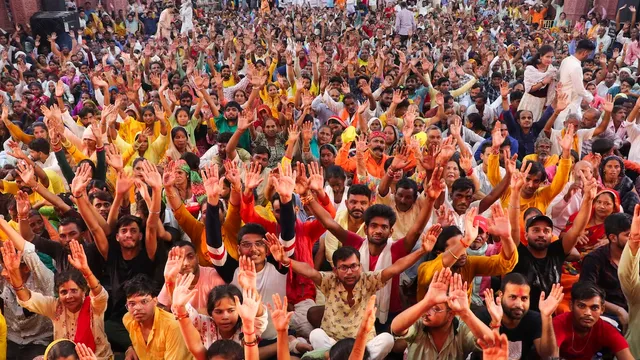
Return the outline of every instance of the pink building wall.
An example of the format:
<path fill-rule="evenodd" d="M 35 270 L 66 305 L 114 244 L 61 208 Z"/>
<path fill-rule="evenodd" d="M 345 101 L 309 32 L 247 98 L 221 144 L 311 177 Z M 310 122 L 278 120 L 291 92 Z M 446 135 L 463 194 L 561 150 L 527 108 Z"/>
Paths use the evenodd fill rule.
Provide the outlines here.
<path fill-rule="evenodd" d="M 6 1 L 0 1 L 0 27 L 6 31 L 12 32 L 15 26 L 14 24 L 27 24 L 30 18 L 33 14 L 41 9 L 41 1 L 52 1 L 50 0 L 9 0 L 10 11 L 13 16 L 13 23 L 9 18 L 9 12 L 5 5 Z M 102 4 L 105 9 L 108 9 L 109 4 L 113 3 L 114 7 L 117 9 L 125 8 L 128 4 L 128 0 L 102 0 Z M 94 9 L 97 5 L 99 0 L 76 0 L 77 6 L 83 6 L 87 1 L 92 3 Z"/>

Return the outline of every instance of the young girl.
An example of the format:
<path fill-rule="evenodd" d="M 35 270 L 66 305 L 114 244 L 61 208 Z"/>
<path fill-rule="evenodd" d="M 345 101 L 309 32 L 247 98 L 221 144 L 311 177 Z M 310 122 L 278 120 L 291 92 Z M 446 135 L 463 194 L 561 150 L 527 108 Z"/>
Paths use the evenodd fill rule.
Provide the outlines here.
<path fill-rule="evenodd" d="M 248 341 L 242 323 L 253 322 L 254 326 L 252 330 L 255 337 L 260 336 L 267 326 L 267 311 L 260 302 L 260 297 L 255 291 L 245 290 L 243 295 L 235 285 L 221 285 L 216 287 L 210 292 L 207 303 L 207 310 L 209 316 L 199 314 L 189 303 L 195 292 L 188 289 L 193 279 L 193 274 L 189 274 L 183 277 L 179 277 L 173 293 L 172 304 L 172 310 L 176 316 L 182 319 L 188 318 L 190 321 L 179 320 L 180 328 L 188 348 L 197 360 L 204 360 L 210 358 L 205 355 L 214 343 L 221 340 L 231 340 L 240 344 Z M 252 316 L 247 315 L 253 311 Z"/>

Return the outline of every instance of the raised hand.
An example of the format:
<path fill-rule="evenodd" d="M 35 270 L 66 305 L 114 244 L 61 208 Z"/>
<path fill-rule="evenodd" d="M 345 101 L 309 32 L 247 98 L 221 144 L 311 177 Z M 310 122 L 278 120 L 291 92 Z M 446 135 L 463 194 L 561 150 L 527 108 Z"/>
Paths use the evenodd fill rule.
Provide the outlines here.
<path fill-rule="evenodd" d="M 288 133 L 288 139 L 287 143 L 290 144 L 294 144 L 298 139 L 300 134 L 300 130 L 296 124 L 292 124 L 294 125 L 289 126 Z"/>
<path fill-rule="evenodd" d="M 428 183 L 428 188 L 426 189 L 427 195 L 430 199 L 434 200 L 438 198 L 446 186 L 444 179 L 442 178 L 443 168 L 438 166 L 433 172 L 431 177 Z"/>
<path fill-rule="evenodd" d="M 175 183 L 176 179 L 176 175 L 175 173 L 176 169 L 176 165 L 174 161 L 170 161 L 166 167 L 165 168 L 162 177 L 163 184 L 165 188 L 172 187 Z"/>
<path fill-rule="evenodd" d="M 630 230 L 629 240 L 628 241 L 631 248 L 637 250 L 640 245 L 640 204 L 636 204 L 634 210 L 632 222 Z"/>
<path fill-rule="evenodd" d="M 276 331 L 280 333 L 286 333 L 288 330 L 290 321 L 294 312 L 287 312 L 287 308 L 288 304 L 286 295 L 282 301 L 278 293 L 272 295 L 273 305 L 268 304 L 269 311 L 271 312 L 271 319 L 273 324 Z"/>
<path fill-rule="evenodd" d="M 545 293 L 543 290 L 540 295 L 539 310 L 542 316 L 551 317 L 555 311 L 557 307 L 564 297 L 563 288 L 559 283 L 551 285 L 553 286 L 549 294 L 545 300 Z"/>
<path fill-rule="evenodd" d="M 487 335 L 482 339 L 476 340 L 483 351 L 483 359 L 488 360 L 508 360 L 508 337 L 504 334 L 500 334 L 493 331 L 491 335 Z"/>
<path fill-rule="evenodd" d="M 302 135 L 303 143 L 307 145 L 310 144 L 311 141 L 313 137 L 313 122 L 309 121 L 302 124 Z"/>
<path fill-rule="evenodd" d="M 563 150 L 564 151 L 570 151 L 573 145 L 574 141 L 574 139 L 575 129 L 573 124 L 569 124 L 567 130 L 562 138 L 560 139 L 559 144 Z"/>
<path fill-rule="evenodd" d="M 241 289 L 250 289 L 257 290 L 256 280 L 257 278 L 255 263 L 249 257 L 245 256 L 240 256 L 239 260 L 238 277 L 238 283 Z"/>
<path fill-rule="evenodd" d="M 141 174 L 145 183 L 155 190 L 161 191 L 163 183 L 162 178 L 155 165 L 147 160 L 143 160 L 141 164 L 142 164 L 142 170 Z"/>
<path fill-rule="evenodd" d="M 241 303 L 237 296 L 234 296 L 236 308 L 238 314 L 244 323 L 252 323 L 255 319 L 257 313 L 261 304 L 261 297 L 257 290 L 251 289 L 243 289 L 243 302 Z"/>
<path fill-rule="evenodd" d="M 91 348 L 82 343 L 77 343 L 76 346 L 76 351 L 78 355 L 78 360 L 97 360 L 96 356 Z"/>
<path fill-rule="evenodd" d="M 496 203 L 491 206 L 491 211 L 492 215 L 491 218 L 487 219 L 488 227 L 488 233 L 499 237 L 503 239 L 511 237 L 511 226 L 508 217 L 500 203 Z"/>
<path fill-rule="evenodd" d="M 20 271 L 20 265 L 22 257 L 22 251 L 16 252 L 12 241 L 4 241 L 0 249 L 2 255 L 3 261 L 3 265 L 9 273 L 15 273 Z M 15 286 L 16 284 L 11 283 Z"/>
<path fill-rule="evenodd" d="M 64 83 L 61 81 L 63 80 L 58 80 L 55 87 L 55 96 L 58 97 L 62 97 L 64 94 L 65 89 L 64 88 Z"/>
<path fill-rule="evenodd" d="M 7 154 L 17 159 L 22 160 L 26 160 L 27 158 L 26 154 L 23 152 L 18 143 L 12 140 L 9 140 L 7 144 L 11 151 Z"/>
<path fill-rule="evenodd" d="M 244 110 L 239 114 L 238 119 L 238 130 L 241 131 L 245 131 L 248 129 L 255 123 L 256 119 L 255 114 L 253 110 Z"/>
<path fill-rule="evenodd" d="M 291 163 L 288 163 L 281 166 L 280 176 L 277 182 L 275 182 L 275 188 L 280 197 L 281 203 L 287 203 L 291 200 L 294 188 L 295 188 L 295 182 L 297 171 L 293 170 L 292 172 Z"/>
<path fill-rule="evenodd" d="M 71 240 L 69 243 L 69 247 L 71 251 L 71 255 L 68 255 L 68 260 L 70 264 L 81 272 L 83 276 L 88 277 L 91 272 L 84 249 L 76 240 Z"/>
<path fill-rule="evenodd" d="M 428 231 L 422 234 L 421 239 L 422 240 L 421 247 L 425 253 L 431 252 L 437 241 L 438 237 L 442 231 L 442 226 L 439 224 L 435 224 L 430 227 Z"/>
<path fill-rule="evenodd" d="M 233 188 L 234 185 L 237 189 L 241 189 L 242 184 L 240 176 L 240 172 L 237 166 L 236 162 L 228 160 L 224 161 L 223 165 L 225 169 L 225 177 L 231 184 Z"/>
<path fill-rule="evenodd" d="M 184 261 L 185 255 L 185 249 L 179 246 L 175 246 L 168 252 L 168 258 L 165 265 L 164 272 L 164 276 L 165 282 L 170 283 L 174 282 L 182 267 Z"/>
<path fill-rule="evenodd" d="M 309 176 L 309 189 L 318 193 L 323 193 L 324 183 L 323 168 L 316 162 L 312 162 L 308 164 Z"/>
<path fill-rule="evenodd" d="M 477 217 L 478 208 L 472 207 L 465 215 L 464 223 L 465 229 L 465 238 L 469 239 L 472 241 L 476 239 L 478 235 L 478 226 L 475 220 L 476 215 Z"/>
<path fill-rule="evenodd" d="M 450 280 L 452 274 L 451 269 L 447 267 L 439 271 L 435 272 L 424 299 L 432 304 L 437 304 L 444 303 L 448 301 L 448 296 L 447 292 L 449 288 Z"/>
<path fill-rule="evenodd" d="M 500 326 L 503 315 L 503 311 L 501 299 L 501 294 L 494 298 L 494 294 L 493 289 L 489 288 L 484 290 L 484 294 L 486 307 L 492 319 L 491 324 L 494 326 Z"/>
<path fill-rule="evenodd" d="M 28 215 L 32 207 L 28 196 L 26 192 L 19 190 L 15 196 L 16 203 L 17 207 L 17 210 L 19 218 L 26 218 Z M 13 219 L 16 220 L 18 219 Z"/>
<path fill-rule="evenodd" d="M 469 153 L 462 153 L 459 159 L 459 163 L 461 168 L 467 173 L 471 170 L 473 165 L 472 160 L 472 155 Z"/>
<path fill-rule="evenodd" d="M 496 121 L 494 128 L 492 132 L 492 147 L 495 149 L 499 149 L 502 144 L 505 140 L 505 136 L 502 135 L 501 127 L 502 125 L 500 121 Z"/>
<path fill-rule="evenodd" d="M 436 166 L 443 166 L 446 164 L 456 151 L 453 138 L 450 136 L 444 139 L 440 148 L 439 152 L 436 157 Z"/>
<path fill-rule="evenodd" d="M 213 205 L 217 205 L 223 186 L 223 178 L 219 178 L 219 169 L 217 164 L 210 165 L 201 170 L 201 175 L 203 180 L 203 184 L 205 188 L 209 204 Z"/>
<path fill-rule="evenodd" d="M 286 254 L 284 247 L 279 240 L 278 237 L 271 233 L 267 233 L 265 239 L 266 242 L 269 247 L 270 252 L 275 260 L 284 265 L 287 266 L 289 265 L 291 261 Z"/>
<path fill-rule="evenodd" d="M 71 191 L 74 197 L 78 198 L 79 197 L 86 193 L 86 189 L 91 179 L 91 171 L 92 171 L 88 163 L 83 163 L 78 169 L 76 175 L 73 180 L 71 186 Z"/>
<path fill-rule="evenodd" d="M 32 188 L 37 185 L 37 179 L 35 173 L 34 166 L 29 165 L 26 161 L 22 160 L 17 163 L 18 167 L 17 170 L 18 174 L 22 180 L 27 186 Z"/>
<path fill-rule="evenodd" d="M 116 172 L 119 173 L 122 171 L 124 166 L 122 157 L 120 152 L 118 148 L 115 144 L 108 144 L 105 149 L 106 161 L 109 166 L 113 167 Z"/>
<path fill-rule="evenodd" d="M 519 171 L 515 171 L 511 176 L 512 176 L 510 184 L 511 189 L 514 194 L 518 194 L 526 182 L 526 178 L 530 171 L 532 166 L 531 162 L 526 163 L 526 170 L 523 172 Z"/>
<path fill-rule="evenodd" d="M 368 147 L 367 138 L 365 134 L 360 134 L 356 142 L 356 153 L 359 154 L 363 154 L 367 151 Z"/>
<path fill-rule="evenodd" d="M 603 110 L 608 113 L 611 114 L 613 110 L 614 104 L 613 97 L 609 94 L 608 93 L 605 101 L 603 105 Z"/>
<path fill-rule="evenodd" d="M 455 313 L 460 313 L 464 311 L 469 310 L 469 302 L 467 292 L 467 282 L 463 283 L 461 275 L 455 272 L 450 279 L 449 290 L 449 296 L 447 300 L 447 303 L 450 309 Z"/>
<path fill-rule="evenodd" d="M 193 280 L 195 276 L 193 273 L 189 273 L 185 274 L 178 274 L 175 287 L 173 291 L 172 300 L 172 306 L 180 311 L 194 298 L 197 293 L 197 289 L 189 289 Z"/>
<path fill-rule="evenodd" d="M 256 188 L 259 184 L 263 182 L 264 178 L 261 176 L 262 168 L 260 164 L 252 162 L 245 171 L 244 182 L 246 190 L 252 190 Z"/>

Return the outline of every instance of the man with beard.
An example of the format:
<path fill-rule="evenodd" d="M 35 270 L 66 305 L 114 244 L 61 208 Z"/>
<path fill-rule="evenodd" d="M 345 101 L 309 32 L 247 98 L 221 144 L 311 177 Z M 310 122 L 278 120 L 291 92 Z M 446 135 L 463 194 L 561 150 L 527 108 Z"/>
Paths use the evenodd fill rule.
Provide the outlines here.
<path fill-rule="evenodd" d="M 346 200 L 346 210 L 337 211 L 333 220 L 342 228 L 345 229 L 362 237 L 366 236 L 363 217 L 364 212 L 369 208 L 371 199 L 371 190 L 366 186 L 361 184 L 351 185 L 347 193 Z M 341 245 L 340 240 L 330 232 L 327 232 L 325 236 L 325 255 L 327 260 L 333 265 L 332 260 L 333 254 Z"/>
<path fill-rule="evenodd" d="M 628 303 L 622 290 L 620 281 L 618 275 L 618 266 L 624 247 L 628 241 L 631 225 L 632 217 L 624 213 L 613 213 L 605 218 L 604 223 L 605 231 L 609 244 L 600 247 L 592 251 L 584 257 L 580 274 L 580 281 L 587 281 L 593 283 L 601 289 L 606 292 L 606 301 L 604 301 L 604 313 L 609 317 L 613 317 L 620 323 L 623 333 L 626 332 L 629 322 Z"/>
<path fill-rule="evenodd" d="M 387 321 L 387 316 L 392 316 L 384 311 L 384 306 L 395 298 L 388 299 L 388 288 L 397 289 L 397 283 L 392 286 L 389 280 L 395 281 L 399 274 L 431 250 L 432 243 L 425 242 L 420 250 L 399 258 L 389 259 L 394 251 L 387 246 L 387 256 L 381 254 L 373 271 L 368 264 L 374 250 L 370 248 L 358 250 L 350 246 L 345 246 L 337 250 L 333 256 L 334 268 L 332 272 L 319 272 L 306 263 L 293 260 L 286 256 L 283 246 L 275 240 L 269 246 L 277 260 L 297 273 L 309 278 L 320 288 L 326 299 L 325 308 L 321 327 L 312 331 L 309 337 L 311 344 L 315 350 L 327 350 L 339 340 L 356 336 L 369 299 L 376 295 L 377 311 L 376 317 L 381 322 Z M 367 221 L 370 232 L 376 232 L 375 237 L 388 236 L 396 216 L 391 209 L 384 205 L 375 205 L 367 210 Z M 376 325 L 376 330 L 372 327 L 367 336 L 367 348 L 372 359 L 377 360 L 385 359 L 394 346 L 394 338 L 388 333 L 378 330 Z M 439 226 L 428 230 L 435 235 L 439 232 Z M 381 297 L 381 293 L 387 293 L 386 297 Z M 402 247 L 402 240 L 396 243 Z M 358 237 L 354 234 L 348 236 Z"/>
<path fill-rule="evenodd" d="M 355 123 L 356 118 L 355 117 L 359 106 L 356 98 L 353 94 L 349 93 L 344 94 L 342 102 L 338 102 L 333 99 L 328 93 L 333 89 L 329 88 L 323 95 L 323 101 L 327 106 L 329 110 L 336 114 L 344 124 L 357 126 L 358 124 Z M 364 121 L 369 120 L 365 118 Z"/>
<path fill-rule="evenodd" d="M 403 176 L 395 185 L 395 194 L 390 194 L 390 185 L 396 173 L 400 172 L 400 176 L 402 176 L 402 169 L 406 164 L 406 148 L 401 147 L 388 168 L 378 187 L 378 194 L 375 202 L 389 206 L 395 210 L 397 215 L 397 220 L 393 230 L 393 239 L 396 240 L 403 238 L 416 221 L 423 210 L 427 200 L 426 194 L 420 195 L 418 191 L 418 186 L 414 180 Z"/>
<path fill-rule="evenodd" d="M 309 205 L 319 221 L 339 240 L 342 246 L 348 246 L 358 249 L 362 263 L 364 271 L 374 271 L 384 269 L 407 255 L 414 256 L 411 252 L 416 244 L 431 214 L 435 200 L 439 197 L 445 185 L 441 178 L 442 168 L 435 170 L 427 186 L 426 195 L 427 196 L 423 210 L 403 238 L 393 242 L 392 235 L 397 217 L 395 212 L 389 206 L 378 204 L 369 207 L 364 213 L 364 230 L 366 237 L 364 238 L 343 227 L 330 216 L 317 201 L 311 201 Z M 391 282 L 378 292 L 378 315 L 379 325 L 378 330 L 386 330 L 391 319 L 403 309 L 400 299 L 399 288 L 400 280 L 397 272 Z M 405 270 L 415 262 L 417 258 L 400 271 Z M 334 267 L 339 267 L 334 262 Z"/>
<path fill-rule="evenodd" d="M 573 127 L 558 141 L 562 151 L 562 155 L 557 167 L 556 173 L 551 184 L 547 186 L 541 187 L 541 185 L 547 178 L 546 172 L 542 164 L 538 162 L 527 162 L 526 185 L 519 188 L 519 192 L 513 193 L 513 183 L 511 189 L 507 189 L 502 195 L 501 200 L 502 206 L 506 208 L 511 198 L 518 201 L 517 207 L 521 210 L 520 217 L 524 211 L 530 207 L 535 207 L 544 212 L 550 203 L 563 189 L 568 179 L 572 164 L 571 157 L 571 150 L 574 144 Z M 487 175 L 492 185 L 496 186 L 502 179 L 499 174 L 499 149 L 504 140 L 499 127 L 500 123 L 498 122 L 492 133 L 492 150 L 488 158 L 488 171 Z M 518 196 L 510 196 L 513 194 Z"/>
<path fill-rule="evenodd" d="M 168 359 L 182 359 L 189 360 L 193 358 L 187 347 L 181 334 L 179 325 L 174 314 L 160 309 L 157 305 L 156 291 L 152 285 L 153 281 L 148 277 L 142 274 L 138 274 L 124 283 L 124 291 L 126 295 L 126 307 L 128 311 L 122 320 L 130 338 L 132 344 L 125 353 L 127 359 L 147 358 Z"/>
<path fill-rule="evenodd" d="M 592 207 L 592 201 L 596 195 L 597 183 L 595 179 L 586 180 L 585 176 L 581 174 L 584 198 L 572 227 L 559 241 L 551 242 L 553 235 L 553 222 L 549 217 L 542 215 L 536 215 L 526 220 L 525 227 L 525 233 L 526 245 L 520 242 L 520 222 L 522 218 L 521 201 L 518 196 L 512 196 L 508 207 L 509 217 L 514 225 L 512 235 L 518 248 L 519 260 L 513 271 L 524 275 L 531 287 L 531 309 L 538 310 L 538 303 L 542 292 L 549 294 L 552 289 L 553 284 L 559 283 L 563 264 L 566 258 L 571 252 L 585 228 L 589 219 Z M 511 189 L 514 194 L 520 193 L 526 182 L 531 183 L 530 175 L 525 170 L 525 173 L 516 173 L 512 178 Z"/>
<path fill-rule="evenodd" d="M 427 293 L 423 299 L 400 314 L 392 321 L 391 330 L 395 336 L 408 342 L 408 359 L 416 360 L 437 359 L 466 359 L 469 354 L 476 349 L 476 339 L 481 339 L 491 334 L 491 329 L 476 317 L 470 309 L 467 294 L 459 274 L 452 275 L 450 268 L 446 268 L 434 275 L 434 279 Z"/>
<path fill-rule="evenodd" d="M 370 176 L 380 179 L 385 175 L 384 165 L 389 156 L 384 153 L 386 135 L 382 132 L 377 131 L 369 133 L 369 149 L 364 154 L 366 169 Z M 350 141 L 344 143 L 338 152 L 335 160 L 335 164 L 340 166 L 346 171 L 352 173 L 356 172 L 357 161 L 355 157 L 348 157 L 352 142 Z M 409 171 L 416 166 L 416 160 L 415 155 L 411 149 L 407 156 L 406 165 L 401 168 L 405 171 Z"/>
<path fill-rule="evenodd" d="M 567 359 L 592 359 L 600 349 L 607 348 L 618 360 L 629 360 L 634 359 L 629 348 L 629 344 L 615 327 L 600 318 L 604 311 L 605 305 L 605 292 L 592 283 L 583 281 L 579 281 L 573 285 L 571 292 L 571 311 L 557 316 L 553 320 L 553 325 L 559 350 L 560 357 Z"/>
<path fill-rule="evenodd" d="M 434 248 L 434 252 L 438 254 L 434 259 L 420 264 L 418 271 L 418 278 L 417 299 L 423 298 L 435 273 L 450 266 L 452 271 L 461 275 L 463 281 L 469 285 L 467 291 L 470 297 L 473 287 L 473 279 L 477 276 L 497 276 L 506 274 L 512 270 L 518 261 L 518 254 L 512 238 L 511 229 L 515 226 L 499 205 L 495 204 L 492 207 L 492 217 L 486 232 L 501 240 L 502 248 L 498 255 L 486 256 L 467 256 L 467 250 L 473 241 L 478 237 L 480 223 L 476 220 L 477 208 L 472 208 L 465 214 L 463 226 L 465 230 L 464 234 L 455 226 L 446 227 L 440 235 Z"/>
<path fill-rule="evenodd" d="M 223 133 L 227 132 L 232 133 L 238 130 L 238 116 L 242 110 L 241 105 L 234 101 L 229 101 L 224 108 L 224 113 L 222 114 L 218 111 L 216 107 L 212 107 L 211 109 L 215 124 L 219 133 Z M 240 147 L 248 151 L 250 148 L 251 139 L 249 133 L 245 131 L 238 142 Z"/>
<path fill-rule="evenodd" d="M 525 162 L 531 161 L 534 162 L 538 162 L 546 168 L 556 166 L 560 157 L 556 154 L 551 155 L 550 153 L 552 145 L 552 141 L 545 137 L 539 137 L 535 144 L 535 153 L 527 155 L 522 161 Z"/>
<path fill-rule="evenodd" d="M 480 310 L 477 315 L 484 323 L 506 335 L 509 341 L 509 359 L 534 359 L 538 356 L 543 359 L 553 356 L 558 350 L 554 333 L 552 315 L 563 297 L 562 288 L 559 284 L 554 285 L 551 293 L 540 301 L 540 312 L 530 310 L 530 295 L 531 289 L 526 279 L 523 275 L 514 272 L 503 277 L 499 296 L 494 300 L 492 290 L 485 290 L 485 300 L 487 307 Z"/>
<path fill-rule="evenodd" d="M 172 295 L 178 273 L 183 275 L 191 273 L 195 275 L 189 289 L 197 291 L 195 295 L 189 302 L 198 313 L 207 315 L 207 298 L 211 290 L 216 286 L 226 284 L 213 267 L 201 267 L 198 263 L 198 259 L 196 249 L 193 243 L 186 241 L 178 241 L 169 253 L 169 257 L 165 267 L 164 273 L 165 283 L 158 297 L 158 302 L 167 309 L 171 309 L 172 299 Z"/>
<path fill-rule="evenodd" d="M 161 275 L 158 270 L 162 269 L 165 253 L 163 241 L 157 241 L 157 224 L 159 219 L 161 195 L 163 186 L 162 179 L 155 166 L 143 159 L 141 175 L 145 181 L 137 179 L 142 187 L 150 186 L 151 199 L 146 200 L 149 212 L 147 220 L 146 234 L 143 230 L 143 222 L 141 218 L 134 216 L 126 215 L 119 218 L 115 227 L 115 240 L 109 239 L 100 225 L 93 207 L 89 201 L 86 189 L 91 176 L 88 164 L 80 167 L 71 187 L 72 193 L 76 200 L 79 211 L 94 239 L 97 250 L 102 257 L 105 286 L 109 290 L 109 311 L 105 317 L 105 330 L 114 351 L 126 351 L 132 343 L 122 321 L 126 309 L 125 305 L 126 299 L 123 285 L 125 280 L 129 279 L 138 274 L 143 274 L 161 282 Z"/>

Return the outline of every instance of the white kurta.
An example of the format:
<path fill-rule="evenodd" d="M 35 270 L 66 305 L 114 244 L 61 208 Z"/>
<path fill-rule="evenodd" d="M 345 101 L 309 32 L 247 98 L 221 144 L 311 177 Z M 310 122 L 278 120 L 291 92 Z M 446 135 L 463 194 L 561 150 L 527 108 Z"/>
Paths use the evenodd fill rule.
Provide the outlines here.
<path fill-rule="evenodd" d="M 559 71 L 560 75 L 560 79 L 559 82 L 562 83 L 562 89 L 563 93 L 567 94 L 570 102 L 566 109 L 559 114 L 554 124 L 554 128 L 559 130 L 564 128 L 564 121 L 569 113 L 577 113 L 581 119 L 582 113 L 580 105 L 583 99 L 589 102 L 593 101 L 593 95 L 584 88 L 581 61 L 574 56 L 569 56 L 562 61 Z"/>

